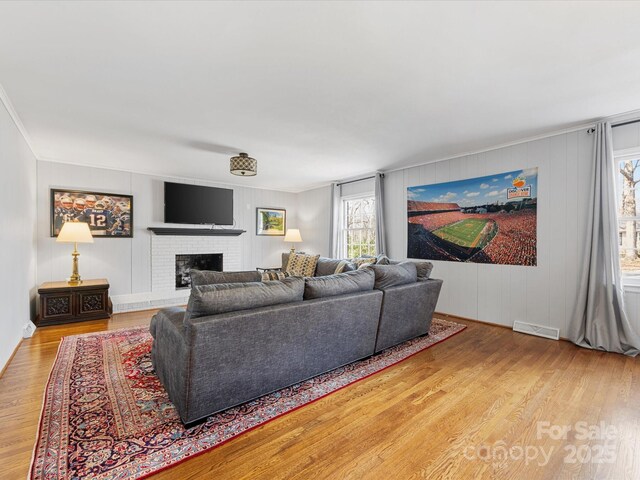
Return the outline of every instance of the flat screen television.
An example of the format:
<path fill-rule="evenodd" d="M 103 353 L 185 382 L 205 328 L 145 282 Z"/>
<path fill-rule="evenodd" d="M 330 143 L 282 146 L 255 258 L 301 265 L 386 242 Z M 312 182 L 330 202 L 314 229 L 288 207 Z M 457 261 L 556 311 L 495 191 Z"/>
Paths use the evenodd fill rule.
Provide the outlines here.
<path fill-rule="evenodd" d="M 164 192 L 165 196 L 165 223 L 233 225 L 233 190 L 229 189 L 165 182 Z"/>

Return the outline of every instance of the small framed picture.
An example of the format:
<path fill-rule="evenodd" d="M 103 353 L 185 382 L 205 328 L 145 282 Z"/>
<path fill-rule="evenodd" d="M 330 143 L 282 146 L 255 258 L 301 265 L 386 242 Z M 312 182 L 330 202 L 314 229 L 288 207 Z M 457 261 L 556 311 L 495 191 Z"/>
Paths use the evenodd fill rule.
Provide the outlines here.
<path fill-rule="evenodd" d="M 256 209 L 256 235 L 277 236 L 284 236 L 286 229 L 286 209 L 260 208 L 260 207 Z"/>
<path fill-rule="evenodd" d="M 129 195 L 115 194 L 87 191 L 79 191 L 67 189 L 51 189 L 51 237 L 57 237 L 64 223 L 70 221 L 88 223 L 91 232 L 94 237 L 121 238 L 133 238 L 133 197 Z"/>

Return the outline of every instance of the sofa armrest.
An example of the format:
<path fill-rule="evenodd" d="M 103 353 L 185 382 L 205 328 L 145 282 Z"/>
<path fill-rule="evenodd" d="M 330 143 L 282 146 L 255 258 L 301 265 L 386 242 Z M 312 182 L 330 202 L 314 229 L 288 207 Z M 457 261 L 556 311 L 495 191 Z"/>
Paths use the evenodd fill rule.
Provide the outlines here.
<path fill-rule="evenodd" d="M 169 307 L 160 310 L 159 312 L 152 317 L 150 325 L 150 333 L 155 339 L 159 321 L 160 322 L 161 317 L 165 319 L 175 326 L 175 328 L 179 330 L 184 328 L 182 325 L 185 313 L 185 307 Z"/>
<path fill-rule="evenodd" d="M 173 307 L 160 310 L 152 319 L 150 327 L 151 334 L 154 338 L 151 353 L 152 360 L 156 373 L 167 391 L 172 402 L 180 408 L 187 403 L 187 390 L 190 362 L 190 349 L 188 339 L 186 335 L 187 331 L 183 323 L 185 308 Z"/>
<path fill-rule="evenodd" d="M 443 281 L 438 279 L 429 279 L 421 281 L 382 289 L 384 294 L 376 344 L 376 352 L 380 351 L 415 337 L 428 333 Z"/>

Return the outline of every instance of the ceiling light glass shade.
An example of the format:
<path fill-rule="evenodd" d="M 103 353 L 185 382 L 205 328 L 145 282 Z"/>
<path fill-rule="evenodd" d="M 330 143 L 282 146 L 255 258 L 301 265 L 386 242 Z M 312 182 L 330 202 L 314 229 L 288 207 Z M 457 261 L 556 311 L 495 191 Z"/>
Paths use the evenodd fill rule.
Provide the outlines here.
<path fill-rule="evenodd" d="M 257 173 L 257 160 L 251 157 L 249 157 L 247 153 L 239 153 L 238 156 L 231 157 L 230 162 L 230 172 L 235 175 L 240 176 L 255 176 Z"/>

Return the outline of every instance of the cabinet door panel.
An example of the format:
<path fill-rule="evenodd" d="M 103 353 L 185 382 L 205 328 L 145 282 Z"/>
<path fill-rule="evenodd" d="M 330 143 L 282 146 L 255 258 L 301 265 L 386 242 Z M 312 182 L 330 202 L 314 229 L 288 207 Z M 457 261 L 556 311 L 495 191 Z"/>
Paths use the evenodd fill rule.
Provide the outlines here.
<path fill-rule="evenodd" d="M 107 293 L 103 291 L 88 291 L 86 292 L 78 292 L 78 313 L 79 315 L 95 313 L 106 312 L 107 308 Z"/>
<path fill-rule="evenodd" d="M 70 293 L 66 294 L 61 294 L 48 296 L 44 296 L 42 300 L 42 316 L 46 318 L 53 318 L 73 315 L 73 294 Z"/>

